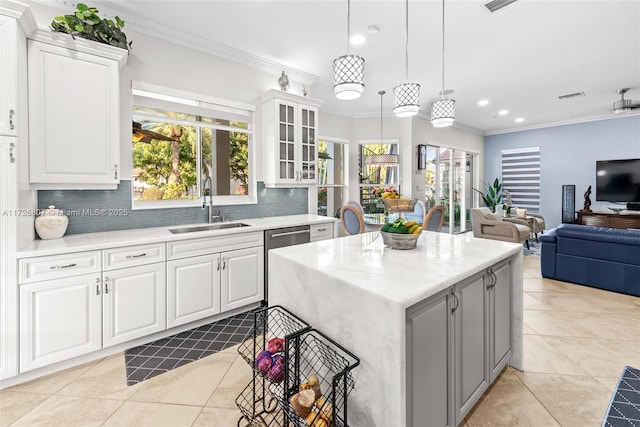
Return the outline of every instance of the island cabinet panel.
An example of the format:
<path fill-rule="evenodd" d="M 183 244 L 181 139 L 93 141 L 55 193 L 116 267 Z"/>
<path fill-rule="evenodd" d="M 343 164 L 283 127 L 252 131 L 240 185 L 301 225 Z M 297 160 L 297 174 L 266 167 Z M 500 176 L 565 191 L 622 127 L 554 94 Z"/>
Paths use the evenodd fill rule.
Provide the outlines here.
<path fill-rule="evenodd" d="M 510 263 L 503 263 L 491 269 L 493 280 L 487 283 L 487 290 L 489 305 L 490 358 L 491 366 L 490 380 L 492 383 L 509 361 L 511 357 L 512 312 L 511 308 L 512 304 L 510 273 Z"/>
<path fill-rule="evenodd" d="M 407 309 L 406 337 L 407 343 L 407 426 L 458 426 L 511 359 L 512 308 L 511 274 L 509 261 L 504 261 L 474 275 Z"/>
<path fill-rule="evenodd" d="M 462 420 L 488 387 L 489 381 L 489 375 L 487 363 L 489 342 L 487 328 L 487 299 L 485 287 L 485 275 L 481 274 L 457 284 L 454 288 L 454 306 L 452 310 L 453 315 L 455 342 L 455 401 L 456 417 L 458 421 Z"/>
<path fill-rule="evenodd" d="M 429 425 L 435 427 L 454 426 L 453 414 L 448 403 L 450 401 L 451 381 L 452 342 L 450 339 L 452 324 L 450 304 L 452 293 L 446 290 L 409 309 L 407 315 L 407 377 L 408 398 L 407 425 L 412 426 Z"/>

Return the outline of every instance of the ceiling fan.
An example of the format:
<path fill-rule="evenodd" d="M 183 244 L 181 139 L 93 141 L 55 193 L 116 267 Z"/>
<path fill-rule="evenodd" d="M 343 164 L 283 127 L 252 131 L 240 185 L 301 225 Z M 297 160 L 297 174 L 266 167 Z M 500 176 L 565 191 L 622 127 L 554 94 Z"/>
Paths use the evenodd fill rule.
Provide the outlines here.
<path fill-rule="evenodd" d="M 623 88 L 615 91 L 621 95 L 621 99 L 614 102 L 613 107 L 613 112 L 616 113 L 628 112 L 636 108 L 640 108 L 640 104 L 633 104 L 631 100 L 624 98 L 625 93 L 631 88 Z"/>

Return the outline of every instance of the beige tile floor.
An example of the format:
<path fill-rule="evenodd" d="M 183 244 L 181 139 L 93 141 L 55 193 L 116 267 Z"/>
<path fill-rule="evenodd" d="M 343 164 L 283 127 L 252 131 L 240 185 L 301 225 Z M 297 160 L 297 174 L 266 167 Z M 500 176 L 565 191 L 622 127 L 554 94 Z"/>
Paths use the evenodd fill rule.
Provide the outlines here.
<path fill-rule="evenodd" d="M 462 425 L 466 427 L 487 426 L 574 426 L 579 427 L 600 426 L 618 377 L 625 365 L 640 367 L 640 298 L 540 278 L 539 257 L 524 257 L 525 356 L 525 373 L 508 367 L 472 411 Z M 5 426 L 204 426 L 227 427 L 236 426 L 239 415 L 234 399 L 250 380 L 251 371 L 234 347 L 130 387 L 125 382 L 124 355 L 120 354 L 0 391 L 0 427 Z"/>

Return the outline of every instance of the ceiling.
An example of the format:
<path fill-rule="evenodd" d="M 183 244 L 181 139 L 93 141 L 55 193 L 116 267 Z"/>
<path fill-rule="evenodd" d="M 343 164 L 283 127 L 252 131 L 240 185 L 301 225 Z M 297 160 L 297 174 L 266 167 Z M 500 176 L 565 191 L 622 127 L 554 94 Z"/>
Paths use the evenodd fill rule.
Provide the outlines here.
<path fill-rule="evenodd" d="M 613 102 L 620 98 L 615 89 L 630 87 L 626 97 L 640 105 L 640 0 L 520 0 L 493 13 L 487 11 L 482 0 L 446 0 L 445 89 L 455 90 L 451 97 L 456 100 L 456 125 L 483 134 L 488 134 L 578 121 L 612 117 Z M 385 90 L 384 110 L 389 116 L 393 107 L 392 87 L 405 82 L 405 2 L 401 0 L 377 1 L 351 0 L 351 34 L 364 34 L 367 40 L 363 45 L 350 47 L 350 53 L 365 57 L 365 92 L 361 98 L 351 101 L 337 100 L 333 94 L 332 59 L 347 53 L 347 0 L 306 0 L 284 1 L 260 0 L 203 1 L 137 0 L 121 1 L 97 0 L 90 3 L 103 13 L 117 14 L 126 21 L 126 28 L 153 34 L 179 32 L 182 40 L 197 40 L 228 57 L 251 56 L 271 65 L 276 80 L 276 70 L 285 69 L 293 81 L 290 91 L 300 93 L 304 81 L 311 97 L 323 100 L 322 110 L 350 117 L 380 116 L 379 90 Z M 431 102 L 438 99 L 442 86 L 442 2 L 437 0 L 410 0 L 409 5 L 409 81 L 421 84 L 421 114 L 428 118 Z M 583 91 L 585 96 L 559 100 L 559 96 Z M 477 105 L 481 98 L 490 101 L 484 108 Z M 376 34 L 367 30 L 372 24 L 380 29 Z M 497 115 L 502 108 L 510 111 L 506 116 Z M 640 108 L 624 114 L 640 114 Z M 524 119 L 520 124 L 514 121 L 518 116 Z"/>

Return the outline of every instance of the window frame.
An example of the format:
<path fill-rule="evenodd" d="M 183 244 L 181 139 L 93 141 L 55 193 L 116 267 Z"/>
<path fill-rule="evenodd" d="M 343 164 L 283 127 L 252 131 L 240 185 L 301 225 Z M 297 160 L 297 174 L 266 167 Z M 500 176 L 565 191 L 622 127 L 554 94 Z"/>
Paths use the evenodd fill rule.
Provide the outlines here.
<path fill-rule="evenodd" d="M 212 196 L 213 206 L 257 204 L 256 155 L 255 120 L 256 107 L 252 105 L 168 87 L 137 81 L 132 81 L 131 88 L 131 106 L 130 110 L 131 118 L 163 120 L 168 123 L 174 123 L 195 126 L 199 136 L 201 128 L 208 128 L 212 130 L 220 130 L 246 132 L 248 139 L 248 195 L 236 195 Z M 209 202 L 202 196 L 203 191 L 201 152 L 201 138 L 197 138 L 196 159 L 197 192 L 200 196 L 195 199 L 171 200 L 136 201 L 133 194 L 134 188 L 132 175 L 132 210 L 196 207 L 203 207 Z M 200 121 L 194 122 L 162 118 L 156 115 L 133 111 L 133 106 L 167 109 L 172 106 L 171 111 L 202 115 L 207 118 L 216 118 L 216 112 L 221 113 L 225 116 L 241 118 L 248 125 L 247 129 L 239 128 Z M 156 96 L 147 98 L 149 102 L 145 103 L 133 102 L 138 98 L 145 98 L 144 93 Z M 134 151 L 131 150 L 131 159 Z"/>
<path fill-rule="evenodd" d="M 324 141 L 333 144 L 339 144 L 343 146 L 343 157 L 342 161 L 343 175 L 342 179 L 344 184 L 324 184 L 320 183 L 321 176 L 318 153 L 316 156 L 316 160 L 317 184 L 315 194 L 315 201 L 314 205 L 316 209 L 312 211 L 319 215 L 318 206 L 318 192 L 320 188 L 342 188 L 343 202 L 348 200 L 349 182 L 349 150 L 350 140 L 343 138 L 332 137 L 317 135 L 316 144 L 318 151 L 320 141 Z M 333 215 L 329 215 L 328 210 L 326 217 L 332 217 Z"/>

